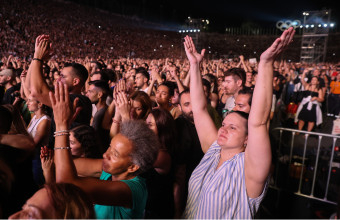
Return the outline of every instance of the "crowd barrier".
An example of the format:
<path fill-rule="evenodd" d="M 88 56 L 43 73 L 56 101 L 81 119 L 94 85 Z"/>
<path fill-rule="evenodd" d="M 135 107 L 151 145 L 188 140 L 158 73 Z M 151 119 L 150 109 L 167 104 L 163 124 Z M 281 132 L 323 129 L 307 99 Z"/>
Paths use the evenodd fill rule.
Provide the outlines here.
<path fill-rule="evenodd" d="M 333 204 L 337 204 L 340 181 L 340 161 L 339 140 L 340 136 L 336 135 L 298 130 L 294 129 L 278 127 L 273 130 L 274 140 L 271 145 L 277 147 L 276 149 L 272 147 L 275 166 L 270 184 L 270 187 L 279 190 L 287 190 L 297 195 L 306 197 Z"/>

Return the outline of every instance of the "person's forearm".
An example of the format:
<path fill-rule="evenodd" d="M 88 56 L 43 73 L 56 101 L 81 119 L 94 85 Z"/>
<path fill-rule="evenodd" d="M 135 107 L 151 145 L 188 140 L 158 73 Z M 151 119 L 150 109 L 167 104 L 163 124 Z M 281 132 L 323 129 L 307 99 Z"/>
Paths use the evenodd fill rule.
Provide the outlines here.
<path fill-rule="evenodd" d="M 25 88 L 27 88 L 29 93 L 30 93 L 31 83 L 31 79 L 32 65 L 29 65 L 29 67 L 27 71 L 26 79 L 24 85 Z"/>
<path fill-rule="evenodd" d="M 178 87 L 179 92 L 180 94 L 183 90 L 184 92 L 184 87 L 182 83 L 179 78 L 179 77 L 176 76 L 175 79 L 176 82 Z"/>
<path fill-rule="evenodd" d="M 267 62 L 265 63 L 260 61 L 259 70 L 253 95 L 252 103 L 256 103 L 256 105 L 253 105 L 250 112 L 249 123 L 253 125 L 253 126 L 266 125 L 268 120 L 272 101 L 273 87 L 273 62 Z"/>
<path fill-rule="evenodd" d="M 68 183 L 72 183 L 76 180 L 77 176 L 77 172 L 74 164 L 72 158 L 70 149 L 67 149 L 70 147 L 69 142 L 68 135 L 62 135 L 60 136 L 56 136 L 55 138 L 54 155 L 55 166 L 56 176 L 56 182 L 59 183 L 64 182 Z M 61 127 L 60 125 L 56 125 L 56 132 L 63 131 L 68 129 L 68 127 L 63 125 Z"/>
<path fill-rule="evenodd" d="M 56 182 L 55 173 L 55 167 L 53 166 L 49 169 L 43 169 L 43 175 L 45 179 L 45 181 L 48 185 L 50 183 L 54 183 Z"/>
<path fill-rule="evenodd" d="M 206 109 L 207 107 L 207 102 L 205 96 L 203 87 L 202 82 L 202 78 L 200 74 L 199 68 L 199 64 L 192 64 L 191 63 L 189 72 L 190 76 L 190 90 L 191 88 L 190 94 L 192 105 L 192 110 L 195 111 L 201 111 Z"/>
<path fill-rule="evenodd" d="M 29 136 L 21 134 L 0 134 L 0 144 L 8 145 L 9 146 L 27 151 L 33 151 L 35 147 L 35 145 L 33 139 Z"/>
<path fill-rule="evenodd" d="M 31 63 L 30 67 L 31 69 L 30 79 L 31 89 L 31 94 L 39 100 L 37 101 L 43 102 L 43 104 L 45 104 L 42 99 L 41 96 L 45 94 L 47 97 L 48 95 L 49 89 L 44 78 L 43 77 L 43 71 L 42 66 L 43 68 L 43 64 L 42 62 L 37 60 L 33 60 Z"/>
<path fill-rule="evenodd" d="M 115 105 L 113 100 L 112 102 L 108 107 L 105 112 L 102 122 L 102 125 L 103 129 L 110 130 L 111 125 L 112 121 L 112 118 L 114 114 L 115 110 Z"/>

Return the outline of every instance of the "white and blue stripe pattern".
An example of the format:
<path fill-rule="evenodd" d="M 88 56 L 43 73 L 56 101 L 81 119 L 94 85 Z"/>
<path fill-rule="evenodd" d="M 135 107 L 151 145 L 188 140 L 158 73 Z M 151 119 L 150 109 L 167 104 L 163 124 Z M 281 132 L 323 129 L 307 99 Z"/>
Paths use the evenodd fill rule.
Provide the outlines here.
<path fill-rule="evenodd" d="M 217 219 L 226 218 L 249 219 L 253 218 L 262 200 L 265 190 L 263 192 L 260 196 L 254 199 L 248 197 L 246 191 L 244 169 L 244 152 L 238 154 L 229 160 L 224 162 L 216 171 L 216 168 L 219 162 L 221 148 L 215 141 L 202 159 L 200 163 L 196 168 L 192 174 L 189 183 L 189 189 L 187 203 L 184 215 L 184 218 L 195 219 Z"/>

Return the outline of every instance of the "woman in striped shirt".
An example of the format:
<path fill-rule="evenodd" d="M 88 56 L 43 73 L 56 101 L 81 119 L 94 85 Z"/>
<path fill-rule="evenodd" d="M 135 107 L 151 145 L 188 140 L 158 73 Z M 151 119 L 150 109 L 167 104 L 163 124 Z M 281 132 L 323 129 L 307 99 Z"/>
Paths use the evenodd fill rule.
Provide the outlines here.
<path fill-rule="evenodd" d="M 190 94 L 195 124 L 202 148 L 205 155 L 192 174 L 189 183 L 189 192 L 184 217 L 192 219 L 207 218 L 253 218 L 264 195 L 271 162 L 271 150 L 267 125 L 272 101 L 273 64 L 275 59 L 291 41 L 295 32 L 292 27 L 283 33 L 261 56 L 258 68 L 258 76 L 253 95 L 252 105 L 248 119 L 248 114 L 236 111 L 229 113 L 223 122 L 221 127 L 218 131 L 208 113 L 206 99 L 202 98 L 204 94 L 199 66 L 203 58 L 205 49 L 199 54 L 196 50 L 191 37 L 186 36 L 184 44 L 185 50 L 190 63 Z"/>

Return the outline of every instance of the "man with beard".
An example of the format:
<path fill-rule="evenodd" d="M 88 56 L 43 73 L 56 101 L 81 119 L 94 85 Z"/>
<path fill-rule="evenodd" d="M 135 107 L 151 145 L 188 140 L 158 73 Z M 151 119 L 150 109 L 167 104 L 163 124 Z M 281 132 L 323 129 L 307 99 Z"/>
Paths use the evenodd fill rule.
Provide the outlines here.
<path fill-rule="evenodd" d="M 186 89 L 180 93 L 179 98 L 179 107 L 182 113 L 175 121 L 177 130 L 178 138 L 178 149 L 175 150 L 174 161 L 176 169 L 175 182 L 174 193 L 175 205 L 176 203 L 175 212 L 175 218 L 179 218 L 181 215 L 184 209 L 188 191 L 188 182 L 191 174 L 198 164 L 204 155 L 200 143 L 196 130 L 194 123 L 191 103 L 190 98 L 190 93 L 189 89 Z"/>
<path fill-rule="evenodd" d="M 223 118 L 225 117 L 227 112 L 232 110 L 235 106 L 235 100 L 238 94 L 238 91 L 242 89 L 244 85 L 245 81 L 245 76 L 246 74 L 244 70 L 240 68 L 233 68 L 228 70 L 228 71 L 224 73 L 224 79 L 223 86 L 226 94 L 232 94 L 232 96 L 227 99 L 226 102 L 224 110 L 222 113 Z"/>
<path fill-rule="evenodd" d="M 2 101 L 0 98 L 0 104 L 13 104 L 13 103 L 15 99 L 15 95 L 14 97 L 15 92 L 19 90 L 20 89 L 20 85 L 19 87 L 14 85 L 14 81 L 15 77 L 13 69 L 5 69 L 0 72 L 0 89 L 3 91 L 0 91 L 1 94 L 0 97 L 3 96 Z"/>
<path fill-rule="evenodd" d="M 95 105 L 97 110 L 97 111 L 93 117 L 92 121 L 91 126 L 95 129 L 98 142 L 100 145 L 100 152 L 101 154 L 105 153 L 110 142 L 109 131 L 110 130 L 107 130 L 103 129 L 102 124 L 105 112 L 108 107 L 106 103 L 106 99 L 110 91 L 107 82 L 102 80 L 94 80 L 96 81 L 91 81 L 90 80 L 88 89 L 86 93 L 86 96 L 90 99 L 91 103 Z"/>

